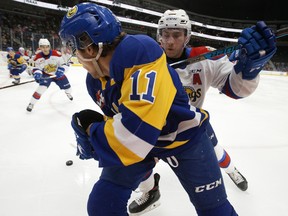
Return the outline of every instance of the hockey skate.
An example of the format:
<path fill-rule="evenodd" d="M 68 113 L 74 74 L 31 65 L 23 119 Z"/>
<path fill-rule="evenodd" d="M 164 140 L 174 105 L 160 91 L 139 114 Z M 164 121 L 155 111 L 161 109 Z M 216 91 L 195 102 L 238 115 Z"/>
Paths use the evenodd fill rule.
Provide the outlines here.
<path fill-rule="evenodd" d="M 66 93 L 67 97 L 72 101 L 73 100 L 73 96 L 69 93 Z"/>
<path fill-rule="evenodd" d="M 32 69 L 32 67 L 28 66 L 26 70 L 26 72 L 27 72 L 29 76 L 33 76 Z"/>
<path fill-rule="evenodd" d="M 160 196 L 159 185 L 160 175 L 157 173 L 154 174 L 154 179 L 155 181 L 153 189 L 152 189 L 146 193 L 144 193 L 139 197 L 134 200 L 129 206 L 129 211 L 131 216 L 138 216 L 143 214 L 155 208 L 157 208 L 160 204 L 160 200 L 159 202 Z"/>
<path fill-rule="evenodd" d="M 13 81 L 11 82 L 15 85 L 18 85 L 20 83 L 20 79 L 16 79 Z"/>
<path fill-rule="evenodd" d="M 227 173 L 231 179 L 236 185 L 240 190 L 245 191 L 248 189 L 248 183 L 245 177 L 235 168 L 235 170 L 231 173 Z"/>
<path fill-rule="evenodd" d="M 31 112 L 34 106 L 32 103 L 29 103 L 29 104 L 26 109 L 28 112 Z"/>

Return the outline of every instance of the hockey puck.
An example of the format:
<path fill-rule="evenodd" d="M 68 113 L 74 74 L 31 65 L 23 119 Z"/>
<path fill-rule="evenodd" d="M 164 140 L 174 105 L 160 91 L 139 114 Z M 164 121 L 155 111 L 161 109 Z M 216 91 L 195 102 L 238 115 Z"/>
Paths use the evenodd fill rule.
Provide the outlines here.
<path fill-rule="evenodd" d="M 68 160 L 66 163 L 67 166 L 71 166 L 73 163 L 73 161 L 72 160 Z"/>

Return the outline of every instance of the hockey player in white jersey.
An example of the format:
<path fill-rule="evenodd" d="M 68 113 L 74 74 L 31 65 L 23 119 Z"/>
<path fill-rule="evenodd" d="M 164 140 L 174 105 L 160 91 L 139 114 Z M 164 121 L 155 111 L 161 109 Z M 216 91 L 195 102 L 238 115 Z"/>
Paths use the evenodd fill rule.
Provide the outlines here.
<path fill-rule="evenodd" d="M 34 106 L 48 88 L 50 86 L 51 82 L 55 82 L 56 86 L 57 84 L 61 90 L 64 90 L 67 96 L 70 100 L 74 100 L 71 94 L 71 86 L 68 79 L 64 73 L 68 70 L 68 66 L 65 64 L 64 60 L 61 55 L 61 53 L 55 50 L 51 50 L 51 46 L 49 40 L 42 37 L 39 41 L 39 45 L 40 51 L 36 53 L 35 57 L 33 59 L 35 66 L 33 70 L 33 74 L 34 78 L 39 85 L 35 92 L 33 94 L 29 104 L 26 109 L 29 112 L 31 112 Z"/>
<path fill-rule="evenodd" d="M 230 62 L 228 57 L 224 56 L 216 60 L 206 60 L 192 64 L 188 64 L 176 65 L 176 70 L 178 73 L 185 89 L 189 97 L 191 104 L 199 108 L 203 106 L 206 93 L 210 87 L 217 88 L 222 93 L 234 99 L 244 98 L 252 94 L 258 86 L 260 76 L 259 73 L 263 67 L 271 58 L 276 53 L 275 37 L 271 31 L 264 22 L 258 22 L 255 26 L 243 30 L 237 43 L 242 47 L 240 56 L 238 51 L 232 54 Z M 158 23 L 157 37 L 167 56 L 167 62 L 170 64 L 211 51 L 211 47 L 204 46 L 188 48 L 186 46 L 190 39 L 191 31 L 191 24 L 188 16 L 185 11 L 181 10 L 167 10 L 160 19 Z M 160 175 L 158 174 L 149 173 L 148 178 L 139 185 L 139 190 L 143 193 L 140 197 L 135 199 L 129 206 L 129 210 L 132 215 L 140 215 L 158 206 L 160 197 L 159 186 L 158 186 Z M 245 177 L 236 168 L 227 152 L 219 145 L 215 134 L 210 124 L 207 127 L 207 132 L 214 146 L 214 150 L 221 168 L 222 167 L 239 189 L 246 191 L 248 187 L 248 183 Z M 235 66 L 231 61 L 237 61 Z M 266 53 L 263 55 L 258 53 Z"/>

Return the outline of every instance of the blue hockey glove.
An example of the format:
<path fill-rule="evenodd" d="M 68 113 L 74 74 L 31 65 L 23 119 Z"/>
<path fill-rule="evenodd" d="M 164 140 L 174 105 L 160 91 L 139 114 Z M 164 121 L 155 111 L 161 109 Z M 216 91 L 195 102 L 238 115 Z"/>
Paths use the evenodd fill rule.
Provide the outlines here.
<path fill-rule="evenodd" d="M 38 70 L 34 72 L 33 76 L 37 83 L 38 82 L 41 80 L 42 76 L 42 72 L 39 70 Z"/>
<path fill-rule="evenodd" d="M 89 137 L 86 131 L 90 124 L 94 122 L 100 122 L 104 121 L 103 115 L 99 113 L 92 110 L 87 109 L 73 115 L 71 124 L 73 129 L 74 129 L 75 134 L 77 143 L 77 151 L 76 155 L 81 159 L 88 159 L 93 158 L 98 161 L 98 157 L 91 144 L 90 141 Z"/>
<path fill-rule="evenodd" d="M 254 79 L 259 73 L 263 68 L 267 62 L 271 59 L 277 50 L 276 45 L 276 40 L 275 36 L 272 32 L 271 29 L 266 26 L 265 22 L 259 21 L 256 25 L 251 27 L 252 28 L 247 28 L 242 31 L 238 40 L 238 44 L 240 45 L 240 49 L 232 53 L 229 59 L 232 61 L 238 60 L 234 67 L 236 74 L 242 72 L 242 78 L 248 80 Z"/>
<path fill-rule="evenodd" d="M 9 63 L 8 66 L 8 70 L 11 70 L 13 68 L 12 64 Z"/>
<path fill-rule="evenodd" d="M 60 77 L 64 76 L 65 69 L 62 67 L 58 67 L 56 73 L 55 72 L 56 78 L 62 78 Z"/>

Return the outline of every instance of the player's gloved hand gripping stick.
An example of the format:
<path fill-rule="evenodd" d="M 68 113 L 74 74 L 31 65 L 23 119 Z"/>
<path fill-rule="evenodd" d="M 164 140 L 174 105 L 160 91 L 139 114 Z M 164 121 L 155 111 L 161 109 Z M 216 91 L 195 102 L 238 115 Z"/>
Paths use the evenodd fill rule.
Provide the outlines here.
<path fill-rule="evenodd" d="M 170 66 L 175 67 L 180 64 L 184 63 L 189 64 L 195 63 L 203 60 L 212 59 L 218 57 L 222 55 L 227 55 L 231 54 L 230 59 L 232 61 L 237 61 L 235 68 L 235 73 L 243 72 L 243 79 L 252 79 L 261 71 L 262 67 L 266 62 L 270 60 L 277 50 L 276 45 L 276 39 L 283 37 L 288 35 L 288 28 L 279 29 L 274 35 L 271 30 L 263 21 L 259 21 L 256 25 L 250 28 L 244 29 L 241 33 L 237 45 L 230 46 L 210 52 L 170 64 Z M 259 67 L 260 65 L 261 69 Z"/>
<path fill-rule="evenodd" d="M 238 40 L 239 49 L 232 53 L 229 59 L 231 61 L 238 61 L 234 67 L 235 72 L 238 73 L 242 72 L 242 78 L 245 79 L 250 80 L 255 78 L 265 65 L 273 56 L 276 52 L 277 49 L 276 44 L 276 39 L 270 28 L 268 28 L 264 22 L 260 21 L 254 26 L 250 28 L 247 28 L 242 31 Z"/>
<path fill-rule="evenodd" d="M 77 144 L 77 151 L 76 155 L 81 159 L 88 159 L 93 158 L 97 160 L 98 160 L 98 157 L 92 145 L 91 146 L 90 138 L 86 132 L 86 131 L 90 125 L 94 122 L 100 122 L 104 121 L 104 119 L 103 115 L 97 112 L 92 110 L 87 109 L 81 111 L 74 114 L 73 114 L 71 123 L 72 127 L 74 130 L 76 138 Z"/>

